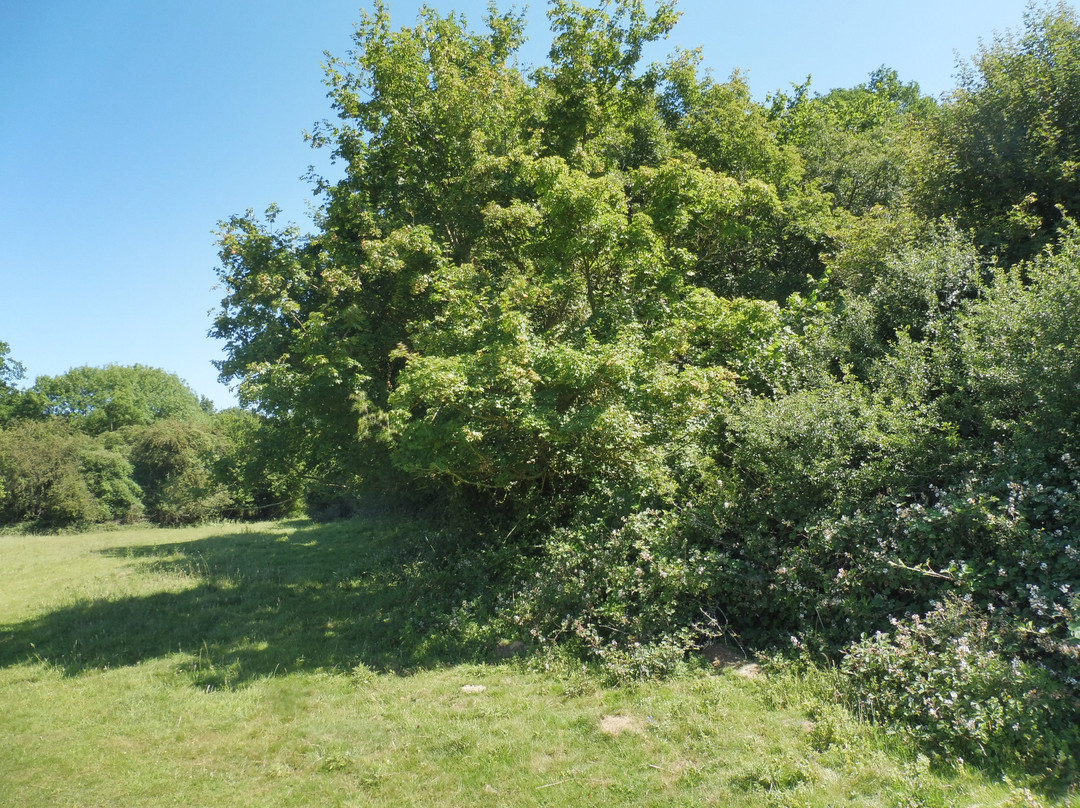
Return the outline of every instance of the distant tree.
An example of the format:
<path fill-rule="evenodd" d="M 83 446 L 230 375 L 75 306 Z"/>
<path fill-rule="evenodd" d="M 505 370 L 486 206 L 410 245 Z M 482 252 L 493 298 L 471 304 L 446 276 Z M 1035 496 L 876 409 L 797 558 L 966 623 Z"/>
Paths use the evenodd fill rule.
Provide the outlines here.
<path fill-rule="evenodd" d="M 921 94 L 917 82 L 901 82 L 896 70 L 882 66 L 870 74 L 868 81 L 851 89 L 834 89 L 823 95 L 809 96 L 810 81 L 798 86 L 791 95 L 779 93 L 772 97 L 771 116 L 781 129 L 781 141 L 796 148 L 805 161 L 808 176 L 818 180 L 839 207 L 856 214 L 863 214 L 875 207 L 895 204 L 919 179 L 914 173 L 921 164 L 921 154 L 925 149 L 925 128 L 938 112 L 936 101 Z"/>
<path fill-rule="evenodd" d="M 158 524 L 173 525 L 194 523 L 220 517 L 233 502 L 227 488 L 213 475 L 214 464 L 223 451 L 220 440 L 205 427 L 192 422 L 174 419 L 162 419 L 133 433 L 131 456 L 134 480 L 141 487 L 147 517 Z"/>
<path fill-rule="evenodd" d="M 1028 7 L 1022 31 L 1003 34 L 984 46 L 961 75 L 960 86 L 946 108 L 939 137 L 936 173 L 940 181 L 931 191 L 939 213 L 958 215 L 962 225 L 974 228 L 981 245 L 1011 261 L 1032 256 L 1059 235 L 1064 213 L 1080 214 L 1080 24 L 1075 11 L 1063 3 Z"/>
<path fill-rule="evenodd" d="M 0 342 L 0 427 L 9 419 L 16 408 L 19 391 L 13 384 L 24 377 L 25 370 L 22 364 L 9 358 L 10 348 L 6 342 Z"/>
<path fill-rule="evenodd" d="M 10 389 L 12 383 L 24 377 L 25 373 L 25 369 L 22 364 L 9 358 L 10 346 L 5 342 L 0 342 L 0 389 Z"/>
<path fill-rule="evenodd" d="M 80 461 L 88 442 L 86 437 L 73 432 L 62 422 L 21 421 L 0 432 L 0 523 L 35 522 L 44 527 L 55 527 L 77 523 L 97 522 L 102 516 L 101 509 L 81 473 Z"/>
<path fill-rule="evenodd" d="M 207 420 L 206 403 L 176 375 L 160 369 L 137 364 L 132 366 L 110 365 L 102 367 L 78 367 L 56 377 L 39 376 L 30 391 L 43 399 L 44 415 L 64 417 L 78 430 L 94 435 L 128 426 L 146 426 L 156 421 L 167 418 L 203 422 Z"/>

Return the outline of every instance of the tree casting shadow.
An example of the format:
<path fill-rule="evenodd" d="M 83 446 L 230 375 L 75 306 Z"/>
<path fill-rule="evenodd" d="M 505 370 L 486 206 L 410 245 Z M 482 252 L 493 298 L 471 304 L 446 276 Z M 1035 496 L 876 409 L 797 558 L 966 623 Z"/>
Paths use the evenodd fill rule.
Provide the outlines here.
<path fill-rule="evenodd" d="M 349 670 L 361 663 L 374 670 L 400 672 L 492 658 L 494 638 L 484 636 L 467 602 L 476 604 L 475 592 L 457 571 L 452 550 L 439 552 L 437 542 L 424 539 L 423 526 L 395 521 L 372 519 L 300 527 L 293 532 L 237 532 L 179 544 L 149 545 L 105 551 L 110 555 L 129 557 L 137 572 L 165 575 L 186 588 L 180 591 L 106 600 L 81 601 L 18 624 L 0 626 L 0 666 L 6 667 L 32 660 L 48 662 L 72 677 L 85 671 L 127 666 L 180 653 L 178 665 L 199 686 L 238 686 L 253 679 L 300 669 Z"/>

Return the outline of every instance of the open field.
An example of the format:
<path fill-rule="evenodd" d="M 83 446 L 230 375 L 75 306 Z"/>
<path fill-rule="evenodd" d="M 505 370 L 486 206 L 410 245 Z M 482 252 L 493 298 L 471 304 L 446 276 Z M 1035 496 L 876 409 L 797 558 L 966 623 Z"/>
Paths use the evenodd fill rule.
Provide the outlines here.
<path fill-rule="evenodd" d="M 419 556 L 401 549 L 425 544 L 423 524 L 386 518 L 318 525 L 302 522 L 165 530 L 136 529 L 63 536 L 0 535 L 0 806 L 251 806 L 490 805 L 797 806 L 1036 805 L 1051 801 L 1006 784 L 989 782 L 970 768 L 938 773 L 925 760 L 888 747 L 887 739 L 834 708 L 807 682 L 752 679 L 702 665 L 670 680 L 614 690 L 580 666 L 552 656 L 499 660 L 496 627 L 435 551 Z"/>

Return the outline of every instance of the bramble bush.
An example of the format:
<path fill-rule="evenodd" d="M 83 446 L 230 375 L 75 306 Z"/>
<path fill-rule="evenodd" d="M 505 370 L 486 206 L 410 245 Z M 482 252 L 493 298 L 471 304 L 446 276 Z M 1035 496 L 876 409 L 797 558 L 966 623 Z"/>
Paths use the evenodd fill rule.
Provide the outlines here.
<path fill-rule="evenodd" d="M 860 713 L 898 728 L 911 740 L 947 759 L 959 758 L 997 766 L 1037 772 L 1069 783 L 1079 773 L 1074 753 L 1080 744 L 1080 730 L 1074 721 L 1080 706 L 1077 691 L 1053 675 L 1046 667 L 1023 652 L 1023 639 L 1009 623 L 976 608 L 970 601 L 950 596 L 924 615 L 893 621 L 893 630 L 862 639 L 847 649 L 840 669 L 848 676 L 842 685 Z"/>
<path fill-rule="evenodd" d="M 646 510 L 620 520 L 613 529 L 603 520 L 555 530 L 546 538 L 536 562 L 525 566 L 526 576 L 518 580 L 512 600 L 503 610 L 535 643 L 560 643 L 601 664 L 615 679 L 626 681 L 670 673 L 702 636 L 694 627 L 703 621 L 699 606 L 707 597 L 717 562 L 715 555 L 694 545 L 676 513 Z"/>

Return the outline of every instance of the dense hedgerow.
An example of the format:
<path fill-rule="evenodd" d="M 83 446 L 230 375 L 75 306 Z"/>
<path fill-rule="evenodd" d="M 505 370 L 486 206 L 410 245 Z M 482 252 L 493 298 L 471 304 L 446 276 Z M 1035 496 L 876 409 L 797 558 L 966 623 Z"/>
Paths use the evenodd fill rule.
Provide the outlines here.
<path fill-rule="evenodd" d="M 150 367 L 79 368 L 22 392 L 12 385 L 24 372 L 0 342 L 0 519 L 45 529 L 148 518 L 163 525 L 285 512 L 303 499 L 317 519 L 359 514 L 369 499 L 439 515 L 445 525 L 425 551 L 401 547 L 438 575 L 461 579 L 446 614 L 422 617 L 431 625 L 476 628 L 480 612 L 522 643 L 555 644 L 603 665 L 620 681 L 672 672 L 694 648 L 717 639 L 837 661 L 837 688 L 856 707 L 936 753 L 1075 779 L 1080 708 L 1080 234 L 1068 216 L 1080 194 L 1076 156 L 1080 23 L 1065 5 L 1029 10 L 1023 32 L 985 46 L 953 98 L 937 103 L 884 67 L 859 87 L 812 96 L 807 85 L 760 106 L 741 77 L 716 83 L 687 52 L 644 66 L 642 47 L 663 38 L 678 19 L 672 3 L 619 0 L 596 7 L 553 0 L 550 62 L 525 75 L 514 58 L 524 38 L 523 17 L 490 11 L 484 33 L 469 32 L 462 18 L 424 9 L 414 27 L 395 30 L 383 2 L 362 17 L 349 58 L 329 61 L 326 85 L 338 119 L 318 126 L 311 139 L 343 163 L 344 178 L 317 185 L 324 199 L 312 234 L 246 213 L 220 226 L 224 296 L 213 330 L 227 345 L 221 369 L 254 411 L 215 413 L 176 377 Z"/>

